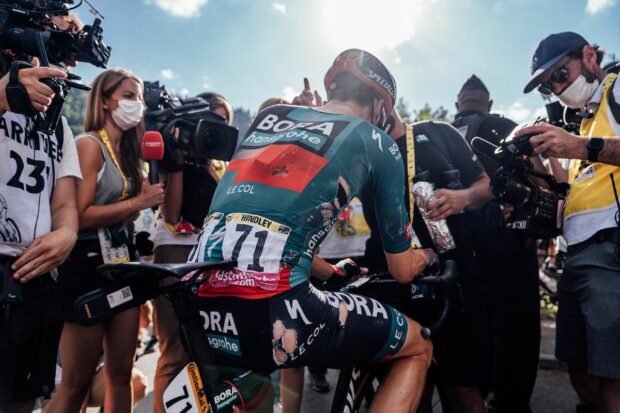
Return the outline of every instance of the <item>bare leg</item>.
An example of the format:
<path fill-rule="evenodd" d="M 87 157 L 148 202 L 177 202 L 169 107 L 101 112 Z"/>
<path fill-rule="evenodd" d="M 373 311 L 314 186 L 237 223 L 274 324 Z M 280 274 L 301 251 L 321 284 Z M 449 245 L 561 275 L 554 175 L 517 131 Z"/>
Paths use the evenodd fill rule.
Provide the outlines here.
<path fill-rule="evenodd" d="M 620 380 L 616 380 L 600 378 L 599 380 L 600 384 L 600 390 L 602 405 L 603 403 L 604 412 L 609 413 L 620 413 Z"/>
<path fill-rule="evenodd" d="M 64 323 L 60 344 L 60 354 L 63 368 L 61 382 L 54 397 L 50 402 L 49 413 L 66 413 L 79 412 L 83 405 L 102 352 L 102 345 L 104 325 L 100 324 L 90 327 L 83 327 L 75 323 Z"/>
<path fill-rule="evenodd" d="M 423 391 L 427 371 L 432 359 L 432 343 L 421 336 L 421 326 L 416 322 L 407 318 L 408 326 L 408 332 L 406 340 L 401 350 L 396 355 L 389 373 L 379 388 L 370 408 L 369 413 L 381 413 L 385 412 L 398 413 L 407 413 L 414 412 L 420 400 Z"/>
<path fill-rule="evenodd" d="M 106 323 L 104 339 L 104 372 L 106 393 L 104 407 L 106 413 L 128 413 L 133 411 L 133 397 L 131 383 L 131 377 L 137 342 L 140 312 L 140 308 L 131 308 L 115 316 Z"/>
<path fill-rule="evenodd" d="M 280 390 L 282 405 L 282 413 L 300 413 L 304 386 L 304 377 L 305 367 L 298 367 L 296 368 L 292 368 L 282 369 L 280 372 L 281 376 L 280 381 Z"/>
<path fill-rule="evenodd" d="M 484 413 L 487 411 L 479 389 L 474 387 L 456 386 L 444 386 L 444 393 L 447 399 L 451 411 L 467 413 Z"/>
<path fill-rule="evenodd" d="M 586 371 L 582 369 L 569 368 L 569 374 L 572 385 L 578 396 L 580 403 L 586 406 L 598 409 L 602 409 L 599 399 L 600 390 L 599 385 L 599 379 L 593 376 L 588 375 Z"/>

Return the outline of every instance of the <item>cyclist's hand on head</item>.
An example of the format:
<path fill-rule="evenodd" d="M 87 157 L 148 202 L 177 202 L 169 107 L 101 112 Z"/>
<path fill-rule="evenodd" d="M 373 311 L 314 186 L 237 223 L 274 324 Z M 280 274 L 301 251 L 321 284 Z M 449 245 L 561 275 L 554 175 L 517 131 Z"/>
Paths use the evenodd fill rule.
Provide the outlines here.
<path fill-rule="evenodd" d="M 304 88 L 302 92 L 291 101 L 293 105 L 313 107 L 319 107 L 323 106 L 323 100 L 317 90 L 311 91 L 310 84 L 308 78 L 304 78 Z"/>

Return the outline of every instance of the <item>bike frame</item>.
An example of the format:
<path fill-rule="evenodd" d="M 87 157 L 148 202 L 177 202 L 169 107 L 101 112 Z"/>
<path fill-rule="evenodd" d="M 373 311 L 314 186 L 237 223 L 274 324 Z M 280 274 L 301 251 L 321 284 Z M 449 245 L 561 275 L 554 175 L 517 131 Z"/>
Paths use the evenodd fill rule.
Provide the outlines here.
<path fill-rule="evenodd" d="M 82 325 L 90 325 L 165 293 L 171 300 L 175 314 L 179 322 L 181 340 L 191 362 L 169 385 L 164 396 L 166 412 L 187 413 L 192 411 L 222 413 L 232 412 L 235 405 L 244 408 L 247 395 L 255 394 L 271 371 L 247 371 L 227 381 L 222 381 L 219 369 L 203 328 L 203 322 L 198 309 L 198 288 L 205 280 L 205 271 L 230 267 L 233 263 L 158 264 L 125 263 L 101 265 L 96 271 L 101 275 L 117 283 L 113 288 L 96 290 L 83 296 L 76 300 L 75 309 L 76 318 Z M 443 276 L 433 276 L 421 277 L 412 284 L 425 284 L 438 286 L 444 296 L 442 310 L 435 323 L 422 329 L 421 334 L 428 339 L 439 330 L 447 317 L 449 306 L 448 290 L 455 277 L 454 262 L 448 261 Z M 342 291 L 353 292 L 365 284 L 384 285 L 396 283 L 388 274 L 376 274 L 359 280 L 344 287 Z M 346 411 L 342 399 L 346 400 L 347 392 L 337 391 L 338 399 L 334 399 L 333 406 L 342 406 L 331 412 Z M 110 304 L 110 296 L 118 296 L 121 291 L 126 299 L 117 305 Z M 162 279 L 170 276 L 177 278 L 179 282 L 163 286 L 159 284 Z M 176 395 L 166 396 L 170 389 L 177 390 Z M 351 367 L 351 376 L 356 367 Z"/>

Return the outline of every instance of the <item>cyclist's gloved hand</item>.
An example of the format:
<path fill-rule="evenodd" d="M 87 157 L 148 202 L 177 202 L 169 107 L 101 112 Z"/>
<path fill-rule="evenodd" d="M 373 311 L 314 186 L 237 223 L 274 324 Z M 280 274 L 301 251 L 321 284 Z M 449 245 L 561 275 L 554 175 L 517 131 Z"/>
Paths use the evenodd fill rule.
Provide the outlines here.
<path fill-rule="evenodd" d="M 342 285 L 352 280 L 357 278 L 357 276 L 367 273 L 367 268 L 361 267 L 351 258 L 346 258 L 331 266 L 333 267 L 333 271 L 332 275 L 329 280 L 329 284 L 334 285 Z"/>
<path fill-rule="evenodd" d="M 358 266 L 356 262 L 350 258 L 345 258 L 340 261 L 334 265 L 332 265 L 333 269 L 332 277 L 337 276 L 337 277 L 350 278 L 354 276 L 358 275 L 362 273 L 362 268 Z"/>
<path fill-rule="evenodd" d="M 435 274 L 439 273 L 440 269 L 440 260 L 438 255 L 433 249 L 429 248 L 421 249 L 419 251 L 424 254 L 427 264 L 424 272 L 431 274 Z"/>

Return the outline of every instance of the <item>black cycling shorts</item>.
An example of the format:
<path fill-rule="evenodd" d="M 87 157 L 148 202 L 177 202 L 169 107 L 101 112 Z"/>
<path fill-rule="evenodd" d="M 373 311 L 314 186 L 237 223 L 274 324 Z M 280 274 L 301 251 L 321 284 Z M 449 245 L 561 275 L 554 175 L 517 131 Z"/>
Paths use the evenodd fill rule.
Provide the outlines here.
<path fill-rule="evenodd" d="M 268 299 L 250 300 L 235 297 L 203 298 L 199 299 L 199 306 L 210 347 L 216 351 L 216 359 L 219 367 L 228 366 L 232 376 L 241 369 L 268 370 L 309 365 L 339 368 L 356 364 L 381 361 L 398 353 L 406 339 L 408 330 L 406 317 L 393 308 L 369 297 L 339 292 L 321 292 L 307 283 Z"/>

